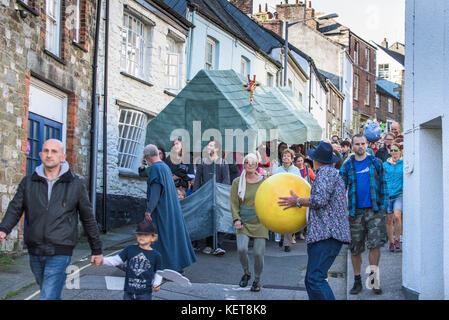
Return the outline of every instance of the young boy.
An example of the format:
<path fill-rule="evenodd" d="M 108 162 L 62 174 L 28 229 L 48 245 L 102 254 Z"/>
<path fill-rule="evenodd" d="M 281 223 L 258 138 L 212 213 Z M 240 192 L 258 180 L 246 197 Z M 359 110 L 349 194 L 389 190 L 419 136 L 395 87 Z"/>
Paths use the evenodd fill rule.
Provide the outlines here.
<path fill-rule="evenodd" d="M 151 248 L 151 244 L 157 240 L 157 229 L 153 224 L 143 221 L 137 226 L 136 235 L 138 245 L 129 245 L 117 255 L 104 258 L 103 264 L 109 266 L 119 266 L 126 263 L 126 272 L 124 292 L 124 300 L 152 300 L 152 291 L 157 292 L 160 288 L 160 275 L 155 277 L 156 273 L 161 267 L 161 256 L 159 252 Z"/>

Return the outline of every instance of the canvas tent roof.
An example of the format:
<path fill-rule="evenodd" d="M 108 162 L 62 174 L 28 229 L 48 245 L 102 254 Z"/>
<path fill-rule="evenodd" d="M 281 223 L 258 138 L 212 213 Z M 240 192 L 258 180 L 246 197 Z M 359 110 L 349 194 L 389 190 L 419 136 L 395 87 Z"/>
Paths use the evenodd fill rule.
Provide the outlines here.
<path fill-rule="evenodd" d="M 321 139 L 322 129 L 314 118 L 300 103 L 289 89 L 258 86 L 254 92 L 254 102 L 250 105 L 250 93 L 243 85 L 247 83 L 247 79 L 232 70 L 201 70 L 169 104 L 148 125 L 147 130 L 146 143 L 152 143 L 169 150 L 175 137 L 182 136 L 184 142 L 190 151 L 200 152 L 211 136 L 220 141 L 223 151 L 247 152 L 262 142 L 277 139 L 288 144 L 297 144 Z M 252 139 L 240 140 L 244 138 L 245 134 L 249 134 Z M 245 141 L 243 149 L 238 141 Z"/>

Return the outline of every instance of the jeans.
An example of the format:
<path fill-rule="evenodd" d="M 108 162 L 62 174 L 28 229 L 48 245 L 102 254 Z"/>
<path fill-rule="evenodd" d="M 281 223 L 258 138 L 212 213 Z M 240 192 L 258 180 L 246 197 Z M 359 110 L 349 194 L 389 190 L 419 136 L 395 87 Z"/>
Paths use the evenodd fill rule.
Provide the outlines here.
<path fill-rule="evenodd" d="M 30 255 L 30 267 L 40 288 L 40 300 L 62 300 L 62 292 L 67 276 L 66 269 L 70 264 L 71 260 L 71 256 L 64 256 L 60 255 L 50 256 L 42 256 Z"/>
<path fill-rule="evenodd" d="M 327 281 L 328 276 L 328 272 L 338 254 L 339 253 L 343 243 L 332 238 L 307 245 L 308 261 L 305 282 L 306 289 L 310 300 L 335 300 L 335 297 Z"/>
<path fill-rule="evenodd" d="M 136 294 L 125 292 L 124 293 L 124 300 L 152 300 L 152 292 L 150 292 L 142 294 Z"/>

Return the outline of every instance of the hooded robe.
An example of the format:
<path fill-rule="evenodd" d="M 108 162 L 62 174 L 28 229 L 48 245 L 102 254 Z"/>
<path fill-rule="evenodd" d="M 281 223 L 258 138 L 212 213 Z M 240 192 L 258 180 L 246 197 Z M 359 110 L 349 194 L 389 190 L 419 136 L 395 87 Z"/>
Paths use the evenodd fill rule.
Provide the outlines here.
<path fill-rule="evenodd" d="M 151 167 L 148 183 L 147 199 L 148 203 L 147 212 L 151 213 L 152 222 L 155 224 L 158 230 L 158 240 L 151 246 L 162 254 L 162 269 L 171 269 L 177 271 L 189 266 L 197 260 L 191 242 L 184 220 L 177 194 L 170 169 L 163 161 L 154 163 Z"/>

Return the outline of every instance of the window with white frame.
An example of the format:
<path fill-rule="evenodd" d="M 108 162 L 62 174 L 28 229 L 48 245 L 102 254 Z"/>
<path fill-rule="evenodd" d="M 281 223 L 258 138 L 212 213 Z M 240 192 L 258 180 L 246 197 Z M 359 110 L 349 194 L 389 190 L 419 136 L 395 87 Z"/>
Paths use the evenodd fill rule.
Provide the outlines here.
<path fill-rule="evenodd" d="M 370 51 L 367 47 L 365 50 L 366 69 L 368 72 L 370 69 Z"/>
<path fill-rule="evenodd" d="M 394 113 L 393 101 L 392 98 L 388 98 L 388 112 L 390 113 Z"/>
<path fill-rule="evenodd" d="M 80 1 L 82 0 L 73 0 L 72 4 L 74 9 L 73 17 L 74 21 L 73 26 L 73 41 L 78 42 L 79 42 L 80 28 L 80 11 L 81 7 L 80 6 Z"/>
<path fill-rule="evenodd" d="M 165 71 L 166 79 L 166 85 L 168 89 L 173 89 L 177 90 L 180 86 L 180 72 L 181 56 L 182 46 L 173 39 L 167 36 L 167 42 L 168 46 L 166 62 L 166 73 Z"/>
<path fill-rule="evenodd" d="M 358 75 L 354 75 L 354 90 L 353 97 L 354 95 L 354 100 L 358 100 L 359 96 L 359 77 Z"/>
<path fill-rule="evenodd" d="M 206 46 L 206 50 L 205 69 L 207 70 L 211 70 L 215 69 L 216 49 L 216 43 L 212 38 L 208 37 L 207 36 Z"/>
<path fill-rule="evenodd" d="M 144 74 L 145 28 L 144 23 L 134 16 L 125 12 L 123 16 L 122 34 L 121 51 L 121 70 L 133 76 L 143 78 Z"/>
<path fill-rule="evenodd" d="M 147 126 L 147 118 L 144 113 L 130 109 L 120 109 L 119 124 L 118 158 L 117 164 L 119 168 L 134 169 L 138 166 L 142 151 L 143 145 L 143 140 L 146 124 Z"/>
<path fill-rule="evenodd" d="M 365 105 L 369 106 L 370 104 L 370 82 L 371 81 L 367 80 L 365 86 L 365 91 L 366 95 L 365 100 L 366 98 Z"/>
<path fill-rule="evenodd" d="M 375 98 L 376 96 L 375 106 L 376 108 L 380 108 L 380 95 L 378 94 L 376 94 Z"/>
<path fill-rule="evenodd" d="M 240 72 L 243 76 L 247 76 L 250 72 L 250 64 L 249 59 L 243 56 L 241 56 L 241 59 Z"/>
<path fill-rule="evenodd" d="M 358 65 L 359 61 L 359 47 L 358 42 L 355 42 L 354 47 L 354 61 L 355 65 Z"/>
<path fill-rule="evenodd" d="M 46 0 L 46 49 L 52 53 L 58 56 L 60 55 L 60 40 L 61 18 L 61 0 Z"/>
<path fill-rule="evenodd" d="M 273 87 L 274 78 L 273 74 L 269 73 L 267 73 L 267 86 L 269 87 Z"/>
<path fill-rule="evenodd" d="M 381 78 L 389 78 L 390 71 L 389 68 L 389 64 L 379 64 L 378 67 L 378 77 Z"/>

